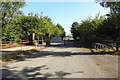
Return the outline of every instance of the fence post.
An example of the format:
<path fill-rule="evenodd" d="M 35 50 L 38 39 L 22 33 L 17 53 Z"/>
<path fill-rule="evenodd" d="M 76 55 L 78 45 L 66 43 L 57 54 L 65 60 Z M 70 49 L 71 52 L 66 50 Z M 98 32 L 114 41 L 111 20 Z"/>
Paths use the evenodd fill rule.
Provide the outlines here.
<path fill-rule="evenodd" d="M 22 52 L 22 43 L 20 39 L 21 50 Z"/>

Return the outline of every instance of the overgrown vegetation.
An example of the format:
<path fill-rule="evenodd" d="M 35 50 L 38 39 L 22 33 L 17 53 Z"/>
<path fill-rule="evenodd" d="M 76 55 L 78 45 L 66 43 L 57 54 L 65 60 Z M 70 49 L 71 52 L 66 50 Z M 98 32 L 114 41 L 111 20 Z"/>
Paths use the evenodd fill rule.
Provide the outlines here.
<path fill-rule="evenodd" d="M 47 46 L 48 45 L 50 45 L 50 38 L 53 36 L 59 36 L 63 37 L 65 36 L 65 32 L 63 27 L 59 24 L 54 24 L 52 20 L 47 16 L 43 16 L 41 12 L 41 14 L 33 13 L 29 13 L 27 16 L 22 13 L 23 12 L 19 10 L 19 9 L 25 6 L 25 2 L 24 1 L 20 2 L 22 0 L 18 0 L 18 2 L 13 2 L 9 1 L 5 2 L 4 0 L 1 2 L 0 10 L 2 14 L 0 15 L 2 15 L 0 21 L 1 25 L 2 23 L 2 28 L 0 28 L 2 32 L 2 34 L 0 34 L 1 38 L 0 40 L 3 41 L 15 41 L 25 39 L 29 39 L 30 36 L 34 34 L 35 35 L 35 39 L 45 39 Z M 32 38 L 31 39 L 32 41 Z"/>
<path fill-rule="evenodd" d="M 103 40 L 108 40 L 113 42 L 114 43 L 115 43 L 114 47 L 116 47 L 116 51 L 119 51 L 120 41 L 120 21 L 119 23 L 120 19 L 120 1 L 108 2 L 103 1 L 105 0 L 96 0 L 96 2 L 100 4 L 102 6 L 106 8 L 110 8 L 110 10 L 109 14 L 106 14 L 106 16 L 99 16 L 99 14 L 93 19 L 90 17 L 86 19 L 81 21 L 81 23 L 75 22 L 72 24 L 71 31 L 72 34 L 74 39 L 76 40 L 81 39 L 83 41 L 85 41 L 85 36 L 89 35 L 98 37 L 103 38 L 105 39 Z"/>
<path fill-rule="evenodd" d="M 37 52 L 39 48 L 35 49 L 34 49 L 23 51 L 14 51 L 16 52 L 13 51 L 12 53 L 4 54 L 1 55 L 0 58 L 1 61 L 11 61 L 13 58 L 13 60 L 16 59 L 21 58 L 34 53 L 35 52 Z"/>

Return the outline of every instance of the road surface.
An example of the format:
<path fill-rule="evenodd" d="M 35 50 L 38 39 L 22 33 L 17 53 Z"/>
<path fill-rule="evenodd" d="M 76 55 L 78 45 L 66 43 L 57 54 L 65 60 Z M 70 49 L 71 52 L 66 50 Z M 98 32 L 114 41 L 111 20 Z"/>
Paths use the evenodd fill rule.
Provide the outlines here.
<path fill-rule="evenodd" d="M 13 62 L 8 64 L 7 66 L 3 67 L 2 68 L 3 73 L 2 77 L 5 78 L 23 78 L 23 80 L 27 80 L 27 78 L 64 78 L 117 78 L 118 76 L 118 56 L 114 55 L 91 55 L 88 53 L 83 53 L 83 48 L 73 47 L 73 46 L 72 42 L 68 42 L 67 45 L 60 44 L 56 43 L 56 45 L 54 42 L 53 46 L 51 46 L 39 51 L 40 52 L 35 53 L 24 59 L 17 60 Z"/>

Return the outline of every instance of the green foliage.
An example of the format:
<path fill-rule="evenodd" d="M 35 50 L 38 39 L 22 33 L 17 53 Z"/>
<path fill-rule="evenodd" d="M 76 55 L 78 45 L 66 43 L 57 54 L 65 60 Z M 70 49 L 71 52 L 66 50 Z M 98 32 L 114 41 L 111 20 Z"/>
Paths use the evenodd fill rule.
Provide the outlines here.
<path fill-rule="evenodd" d="M 120 1 L 118 0 L 114 0 L 111 2 L 107 1 L 109 2 L 102 0 L 96 0 L 96 2 L 100 4 L 102 6 L 106 8 L 110 8 L 110 12 L 108 16 L 117 16 L 115 15 L 120 14 Z"/>
<path fill-rule="evenodd" d="M 98 28 L 102 23 L 105 19 L 105 16 L 99 16 L 99 14 L 93 19 L 90 18 L 90 17 L 87 19 L 81 21 L 81 23 L 75 22 L 72 24 L 71 31 L 72 34 L 74 39 L 76 40 L 76 38 L 81 36 L 82 35 L 96 35 L 97 34 L 97 30 Z"/>
<path fill-rule="evenodd" d="M 37 46 L 39 44 L 37 40 L 34 40 L 33 43 Z"/>
<path fill-rule="evenodd" d="M 54 26 L 55 26 L 52 21 L 48 16 L 44 16 L 42 19 L 43 23 L 42 21 L 43 25 L 43 32 L 44 34 L 48 34 L 49 32 L 50 35 L 54 34 Z"/>
<path fill-rule="evenodd" d="M 16 17 L 17 15 L 21 14 L 19 10 L 21 8 L 25 5 L 25 2 L 19 2 L 20 1 L 22 0 L 18 0 L 18 2 L 9 2 L 8 0 L 7 2 L 3 1 L 1 3 L 0 10 L 2 14 L 1 16 L 2 20 L 2 27 L 3 27 L 12 21 L 12 19 Z"/>
<path fill-rule="evenodd" d="M 20 20 L 18 24 L 20 25 L 21 29 L 22 32 L 20 32 L 26 36 L 23 37 L 30 35 L 30 34 L 35 33 L 38 38 L 40 37 L 38 36 L 44 36 L 44 35 L 49 33 L 51 35 L 63 35 L 64 30 L 60 24 L 59 23 L 59 27 L 55 25 L 54 25 L 52 21 L 49 17 L 37 14 L 29 13 L 29 15 L 28 16 L 24 16 L 24 15 L 19 17 L 19 21 Z"/>
<path fill-rule="evenodd" d="M 116 55 L 120 55 L 120 52 L 115 52 L 114 54 Z"/>
<path fill-rule="evenodd" d="M 25 2 L 24 1 L 20 2 L 18 1 L 22 1 L 20 0 L 17 1 L 19 2 L 13 2 L 9 1 L 5 2 L 5 0 L 2 2 L 1 3 L 0 10 L 2 14 L 1 15 L 0 24 L 2 24 L 2 28 L 0 28 L 2 34 L 0 34 L 1 37 L 2 35 L 1 41 L 12 41 L 21 40 L 21 39 L 30 35 L 34 33 L 35 33 L 35 36 L 39 39 L 43 36 L 45 36 L 47 34 L 58 36 L 64 36 L 65 32 L 61 25 L 59 24 L 57 25 L 53 24 L 52 19 L 47 16 L 43 16 L 41 13 L 40 15 L 38 14 L 29 13 L 28 16 L 23 15 L 22 11 L 18 10 L 21 8 L 25 5 Z"/>
<path fill-rule="evenodd" d="M 98 0 L 100 1 L 97 1 L 100 5 L 106 8 L 110 8 L 110 11 L 108 15 L 107 13 L 107 19 L 106 19 L 98 30 L 98 32 L 105 36 L 110 37 L 112 40 L 117 41 L 115 40 L 119 41 L 120 37 L 119 34 L 120 36 L 120 21 L 119 23 L 120 19 L 120 1 L 116 1 L 116 0 L 113 2 L 106 2 L 102 0 Z"/>
<path fill-rule="evenodd" d="M 18 2 L 16 2 L 7 1 L 7 2 L 4 0 L 1 2 L 0 11 L 1 13 L 0 22 L 2 25 L 1 24 L 2 28 L 0 30 L 2 31 L 2 35 L 1 33 L 0 36 L 2 36 L 1 40 L 4 41 L 10 40 L 8 41 L 13 40 L 18 40 L 19 39 L 19 35 L 20 35 L 16 30 L 17 25 L 16 27 L 14 19 L 15 20 L 17 17 L 18 16 L 22 14 L 22 13 L 19 9 L 23 7 L 25 4 L 25 2 L 19 2 L 20 1 L 22 0 L 18 0 Z"/>
<path fill-rule="evenodd" d="M 115 21 L 115 17 L 109 17 L 108 19 L 104 20 L 103 24 L 101 24 L 101 25 L 98 29 L 98 31 L 97 29 L 98 34 L 105 35 L 103 36 L 108 37 L 112 40 L 116 40 L 120 38 L 120 27 L 116 26 Z"/>
<path fill-rule="evenodd" d="M 97 16 L 93 19 L 89 18 L 81 21 L 81 23 L 75 22 L 72 24 L 71 32 L 73 35 L 74 39 L 75 39 L 80 36 L 91 35 L 98 36 L 98 34 L 100 38 L 100 36 L 104 37 L 104 39 L 108 38 L 113 41 L 116 42 L 116 50 L 117 52 L 119 48 L 120 34 L 120 21 L 119 23 L 120 19 L 120 1 L 117 1 L 117 3 L 116 0 L 115 1 L 115 2 L 105 2 L 104 0 L 96 0 L 100 5 L 106 8 L 110 8 L 110 10 L 109 14 L 106 14 L 107 18 L 104 17 L 106 16 L 99 16 L 99 14 L 97 14 Z"/>
<path fill-rule="evenodd" d="M 53 35 L 58 36 L 65 37 L 65 32 L 63 27 L 59 24 L 56 25 L 55 34 Z"/>
<path fill-rule="evenodd" d="M 74 22 L 72 25 L 71 29 L 71 33 L 72 33 L 74 39 L 76 40 L 77 37 L 80 36 L 80 33 L 78 28 L 80 24 L 78 22 Z"/>
<path fill-rule="evenodd" d="M 41 30 L 42 26 L 41 27 L 40 23 L 41 22 L 38 15 L 36 13 L 35 15 L 31 14 L 32 15 L 26 16 L 23 15 L 18 18 L 20 21 L 18 23 L 20 28 L 21 34 L 25 35 L 21 37 L 25 37 L 28 36 L 33 33 L 37 34 L 41 34 L 42 30 L 41 32 L 42 28 Z"/>
<path fill-rule="evenodd" d="M 113 2 L 106 2 L 102 0 L 98 1 L 98 3 L 102 6 L 106 8 L 110 8 L 110 12 L 111 13 L 107 14 L 108 19 L 107 17 L 107 20 L 104 21 L 102 25 L 99 29 L 98 31 L 99 33 L 102 32 L 101 34 L 108 37 L 115 42 L 116 42 L 116 51 L 120 50 L 119 49 L 120 43 L 119 45 L 120 37 L 120 21 L 119 23 L 120 19 L 120 1 L 113 0 L 115 1 Z"/>

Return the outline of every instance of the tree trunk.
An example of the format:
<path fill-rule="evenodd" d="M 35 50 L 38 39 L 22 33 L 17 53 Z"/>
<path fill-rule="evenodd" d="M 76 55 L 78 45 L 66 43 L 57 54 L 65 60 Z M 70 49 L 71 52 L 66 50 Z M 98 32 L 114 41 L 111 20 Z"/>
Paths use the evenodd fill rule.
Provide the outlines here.
<path fill-rule="evenodd" d="M 50 46 L 50 34 L 48 32 L 46 35 L 46 46 Z"/>
<path fill-rule="evenodd" d="M 119 42 L 116 42 L 116 52 L 119 51 Z"/>
<path fill-rule="evenodd" d="M 29 39 L 30 42 L 28 43 L 31 45 L 35 44 L 33 42 L 35 39 L 35 33 L 31 33 L 33 34 L 30 34 Z"/>
<path fill-rule="evenodd" d="M 81 46 L 84 47 L 85 47 L 85 35 L 83 33 L 81 36 Z"/>
<path fill-rule="evenodd" d="M 32 33 L 32 41 L 36 40 L 35 39 L 35 33 Z"/>

